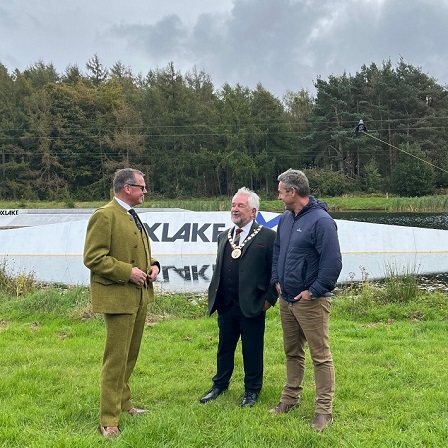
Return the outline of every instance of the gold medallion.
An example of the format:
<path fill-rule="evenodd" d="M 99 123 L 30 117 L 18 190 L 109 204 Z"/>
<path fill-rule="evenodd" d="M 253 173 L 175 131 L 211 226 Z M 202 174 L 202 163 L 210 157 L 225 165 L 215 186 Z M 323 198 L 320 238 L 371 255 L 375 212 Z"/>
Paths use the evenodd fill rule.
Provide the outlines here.
<path fill-rule="evenodd" d="M 241 257 L 242 253 L 242 249 L 246 243 L 248 243 L 251 239 L 255 237 L 257 233 L 261 230 L 263 226 L 261 225 L 253 231 L 242 243 L 237 246 L 234 243 L 232 237 L 232 232 L 233 228 L 229 228 L 228 230 L 228 234 L 227 235 L 229 243 L 232 249 L 231 256 L 233 259 L 237 259 Z"/>
<path fill-rule="evenodd" d="M 241 252 L 242 253 L 240 248 L 236 248 L 231 252 L 231 256 L 233 259 L 237 259 L 241 256 Z"/>

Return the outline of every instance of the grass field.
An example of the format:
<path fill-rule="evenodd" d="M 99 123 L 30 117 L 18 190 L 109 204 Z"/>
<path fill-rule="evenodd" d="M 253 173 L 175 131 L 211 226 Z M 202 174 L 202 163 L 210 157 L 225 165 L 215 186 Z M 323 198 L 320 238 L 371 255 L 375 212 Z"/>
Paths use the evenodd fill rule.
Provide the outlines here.
<path fill-rule="evenodd" d="M 281 328 L 277 306 L 268 312 L 266 329 L 265 377 L 263 390 L 256 407 L 242 410 L 239 405 L 243 390 L 243 374 L 240 350 L 236 357 L 236 367 L 229 390 L 212 403 L 201 405 L 197 399 L 210 387 L 215 368 L 217 337 L 216 317 L 205 318 L 205 297 L 159 295 L 150 308 L 140 357 L 132 379 L 134 404 L 150 410 L 144 417 L 122 416 L 122 436 L 114 441 L 103 440 L 98 433 L 99 378 L 104 337 L 104 328 L 101 316 L 93 316 L 90 310 L 88 289 L 79 287 L 67 289 L 26 287 L 21 295 L 10 294 L 4 284 L 0 289 L 0 447 L 87 447 L 112 445 L 116 447 L 368 447 L 448 447 L 448 371 L 447 366 L 448 296 L 442 293 L 421 291 L 402 300 L 399 292 L 388 300 L 387 286 L 381 288 L 367 284 L 340 291 L 333 301 L 331 325 L 331 342 L 336 371 L 336 388 L 333 425 L 320 435 L 309 428 L 314 408 L 314 381 L 309 357 L 304 391 L 299 408 L 286 415 L 270 415 L 267 410 L 278 402 L 285 376 Z"/>

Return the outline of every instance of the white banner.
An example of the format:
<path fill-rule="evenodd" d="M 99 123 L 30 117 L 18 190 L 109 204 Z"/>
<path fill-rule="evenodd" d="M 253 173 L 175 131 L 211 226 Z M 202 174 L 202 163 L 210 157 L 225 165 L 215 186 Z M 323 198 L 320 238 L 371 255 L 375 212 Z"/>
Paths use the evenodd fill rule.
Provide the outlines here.
<path fill-rule="evenodd" d="M 44 282 L 88 285 L 89 273 L 82 263 L 82 255 L 88 219 L 93 211 L 49 210 L 26 213 L 20 210 L 16 213 L 4 211 L 0 218 L 8 221 L 8 226 L 29 226 L 0 231 L 0 261 L 4 262 L 11 273 L 34 272 L 37 279 Z M 448 231 L 336 220 L 343 257 L 343 268 L 338 282 L 357 281 L 384 277 L 391 268 L 396 272 L 413 272 L 423 274 L 448 271 Z M 138 212 L 150 236 L 153 255 L 160 261 L 162 268 L 157 286 L 169 292 L 181 292 L 202 293 L 207 290 L 215 262 L 218 234 L 231 225 L 230 212 L 195 212 L 179 210 L 163 211 L 145 209 Z M 257 222 L 275 230 L 280 217 L 279 213 L 259 212 Z"/>

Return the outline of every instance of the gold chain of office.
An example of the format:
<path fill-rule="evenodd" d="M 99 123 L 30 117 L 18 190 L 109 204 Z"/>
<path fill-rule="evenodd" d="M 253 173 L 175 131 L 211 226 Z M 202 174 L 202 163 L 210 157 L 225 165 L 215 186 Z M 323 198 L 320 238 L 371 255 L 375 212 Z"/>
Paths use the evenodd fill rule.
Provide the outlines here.
<path fill-rule="evenodd" d="M 230 228 L 228 232 L 228 239 L 230 244 L 232 248 L 231 256 L 233 259 L 237 259 L 241 256 L 242 252 L 242 249 L 246 243 L 250 241 L 259 232 L 263 226 L 261 225 L 253 231 L 243 242 L 242 244 L 238 245 L 238 246 L 233 243 L 232 236 L 232 229 L 234 228 Z"/>

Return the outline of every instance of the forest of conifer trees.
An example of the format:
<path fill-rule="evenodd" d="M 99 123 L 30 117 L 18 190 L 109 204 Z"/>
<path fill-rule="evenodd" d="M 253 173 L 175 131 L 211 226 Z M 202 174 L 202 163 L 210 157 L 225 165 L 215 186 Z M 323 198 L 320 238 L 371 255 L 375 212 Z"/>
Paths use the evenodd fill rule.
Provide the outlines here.
<path fill-rule="evenodd" d="M 276 196 L 277 174 L 291 167 L 306 170 L 316 195 L 339 195 L 352 192 L 389 193 L 405 196 L 427 195 L 448 187 L 448 104 L 447 89 L 420 69 L 406 64 L 402 59 L 395 67 L 387 60 L 379 67 L 374 64 L 362 66 L 355 75 L 342 74 L 325 79 L 317 78 L 315 97 L 305 90 L 289 91 L 280 99 L 259 85 L 254 90 L 240 85 L 214 86 L 208 74 L 194 69 L 182 75 L 171 63 L 163 69 L 150 70 L 146 76 L 135 75 L 120 63 L 105 69 L 96 55 L 87 64 L 84 72 L 76 66 L 69 66 L 64 73 L 58 73 L 52 65 L 39 61 L 22 72 L 8 69 L 0 63 L 0 198 L 4 200 L 58 200 L 70 198 L 82 201 L 108 199 L 112 174 L 117 168 L 132 166 L 145 172 L 149 195 L 175 197 L 208 197 L 230 195 L 243 185 L 267 196 Z M 369 134 L 353 132 L 360 119 L 364 121 Z"/>

